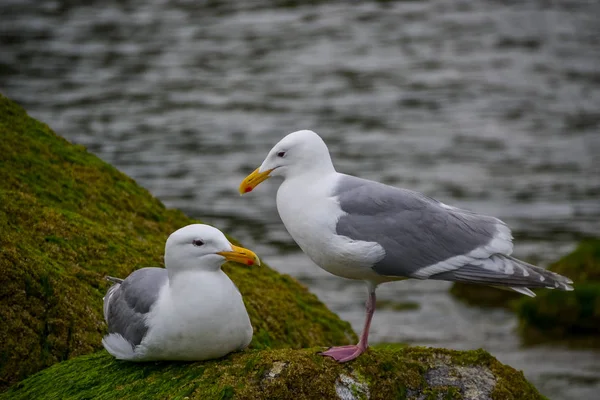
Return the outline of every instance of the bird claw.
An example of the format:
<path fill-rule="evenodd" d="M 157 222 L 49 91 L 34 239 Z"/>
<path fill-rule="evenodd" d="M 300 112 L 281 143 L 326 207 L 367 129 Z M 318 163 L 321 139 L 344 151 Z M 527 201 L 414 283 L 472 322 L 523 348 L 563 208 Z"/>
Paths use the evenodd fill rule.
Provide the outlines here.
<path fill-rule="evenodd" d="M 330 357 L 339 362 L 342 363 L 353 360 L 362 354 L 366 350 L 361 347 L 362 346 L 354 345 L 345 346 L 333 347 L 324 352 L 320 352 L 319 355 Z"/>

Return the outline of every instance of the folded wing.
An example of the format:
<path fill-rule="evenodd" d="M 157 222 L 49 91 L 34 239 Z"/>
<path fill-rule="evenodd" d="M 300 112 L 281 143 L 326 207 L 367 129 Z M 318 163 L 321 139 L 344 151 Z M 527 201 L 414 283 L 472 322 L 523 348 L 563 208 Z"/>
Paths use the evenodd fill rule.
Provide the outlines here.
<path fill-rule="evenodd" d="M 168 282 L 168 273 L 166 269 L 160 268 L 143 268 L 135 271 L 120 283 L 113 285 L 108 291 L 104 299 L 104 316 L 108 326 L 109 333 L 118 333 L 134 347 L 140 344 L 148 329 L 145 319 L 147 314 L 155 303 L 158 297 L 161 287 Z"/>
<path fill-rule="evenodd" d="M 511 231 L 501 220 L 446 205 L 420 193 L 342 174 L 334 193 L 345 214 L 339 220 L 336 227 L 337 234 L 356 240 L 375 242 L 382 246 L 386 253 L 383 259 L 376 261 L 372 268 L 381 275 L 408 277 L 422 279 L 437 279 L 513 287 L 548 287 L 570 290 L 568 279 L 510 257 L 513 248 Z"/>

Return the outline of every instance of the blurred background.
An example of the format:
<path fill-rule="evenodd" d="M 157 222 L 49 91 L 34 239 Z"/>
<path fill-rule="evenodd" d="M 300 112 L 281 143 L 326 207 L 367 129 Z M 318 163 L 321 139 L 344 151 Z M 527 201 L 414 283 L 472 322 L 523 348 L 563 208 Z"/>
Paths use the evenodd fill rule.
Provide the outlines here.
<path fill-rule="evenodd" d="M 242 199 L 236 191 L 241 179 L 258 166 L 270 148 L 283 136 L 298 129 L 313 129 L 327 141 L 338 171 L 421 191 L 446 203 L 497 216 L 513 227 L 516 256 L 544 265 L 569 252 L 582 237 L 600 236 L 600 3 L 596 1 L 385 1 L 377 2 L 265 0 L 241 1 L 112 0 L 60 1 L 0 0 L 0 91 L 23 105 L 32 115 L 134 178 L 170 207 L 176 207 L 233 235 L 278 270 L 295 276 L 360 333 L 366 295 L 363 284 L 334 277 L 312 264 L 293 242 L 278 217 L 274 198 L 278 184 L 272 179 Z M 517 319 L 505 309 L 468 307 L 449 296 L 450 283 L 411 281 L 382 285 L 377 296 L 391 307 L 379 307 L 370 333 L 373 342 L 398 342 L 464 349 L 485 348 L 502 361 L 520 370 L 550 399 L 593 399 L 600 389 L 600 352 L 553 346 L 523 347 L 516 333 Z"/>

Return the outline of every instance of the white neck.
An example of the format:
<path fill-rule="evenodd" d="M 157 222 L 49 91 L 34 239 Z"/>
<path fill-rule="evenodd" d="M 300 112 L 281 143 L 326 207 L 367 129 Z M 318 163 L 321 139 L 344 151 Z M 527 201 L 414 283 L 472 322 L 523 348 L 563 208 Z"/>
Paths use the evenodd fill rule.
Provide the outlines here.
<path fill-rule="evenodd" d="M 288 180 L 292 181 L 298 179 L 305 181 L 314 182 L 328 177 L 332 174 L 337 173 L 333 165 L 330 160 L 325 160 L 306 168 L 291 170 L 286 174 L 284 176 L 284 180 Z"/>
<path fill-rule="evenodd" d="M 211 254 L 200 257 L 190 257 L 185 255 L 181 256 L 179 253 L 167 252 L 165 258 L 165 265 L 169 273 L 169 279 L 176 274 L 187 271 L 191 272 L 200 271 L 214 272 L 214 271 L 219 270 L 224 261 L 223 258 L 215 254 Z"/>
<path fill-rule="evenodd" d="M 220 268 L 213 270 L 209 270 L 198 268 L 193 269 L 176 269 L 168 270 L 169 282 L 171 289 L 180 290 L 184 288 L 193 287 L 198 288 L 198 281 L 204 281 L 207 276 L 217 276 L 225 273 Z"/>

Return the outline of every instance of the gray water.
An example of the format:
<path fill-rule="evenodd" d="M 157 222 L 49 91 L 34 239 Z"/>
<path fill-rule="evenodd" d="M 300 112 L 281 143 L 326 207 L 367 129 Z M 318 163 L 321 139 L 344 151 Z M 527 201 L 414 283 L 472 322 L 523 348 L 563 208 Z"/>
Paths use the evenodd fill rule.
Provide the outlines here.
<path fill-rule="evenodd" d="M 212 2 L 155 0 L 87 1 L 0 1 L 0 91 L 23 104 L 31 114 L 136 179 L 170 207 L 177 207 L 234 235 L 276 269 L 293 275 L 360 332 L 365 294 L 362 284 L 334 277 L 316 267 L 299 251 L 279 220 L 275 205 L 276 181 L 267 181 L 251 194 L 240 198 L 236 188 L 243 177 L 259 165 L 271 146 L 287 133 L 300 129 L 313 129 L 325 137 L 338 170 L 424 192 L 450 204 L 501 217 L 515 230 L 515 255 L 544 265 L 571 250 L 582 237 L 600 235 L 600 7 L 597 1 L 547 1 L 509 2 L 492 1 L 352 2 L 313 1 L 306 7 L 295 1 Z M 516 318 L 506 311 L 465 306 L 448 295 L 448 283 L 407 281 L 381 286 L 379 299 L 419 305 L 411 310 L 379 309 L 374 318 L 371 337 L 374 342 L 403 342 L 460 349 L 485 348 L 502 361 L 524 371 L 527 377 L 551 399 L 593 399 L 600 389 L 600 353 L 556 347 L 523 348 L 515 334 Z"/>

